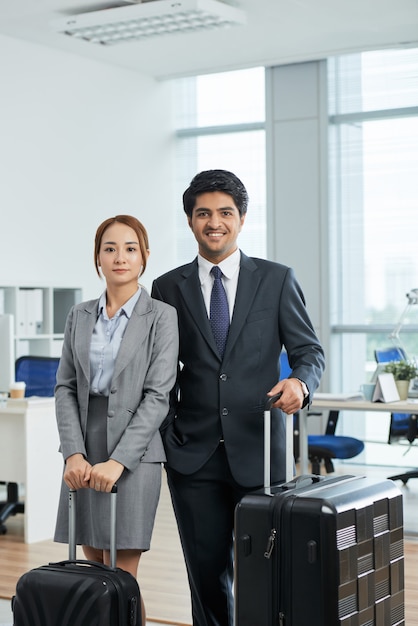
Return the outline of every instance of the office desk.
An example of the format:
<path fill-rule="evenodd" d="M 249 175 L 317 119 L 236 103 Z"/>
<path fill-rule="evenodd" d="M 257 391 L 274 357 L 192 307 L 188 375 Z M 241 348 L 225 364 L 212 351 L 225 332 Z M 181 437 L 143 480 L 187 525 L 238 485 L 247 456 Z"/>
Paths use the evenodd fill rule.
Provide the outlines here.
<path fill-rule="evenodd" d="M 310 407 L 306 407 L 301 411 L 300 428 L 300 469 L 302 474 L 308 473 L 308 441 L 307 428 L 308 412 L 318 410 L 359 411 L 397 413 L 405 413 L 418 414 L 418 399 L 409 399 L 405 401 L 389 402 L 391 403 L 372 402 L 361 400 L 343 400 L 335 398 L 330 393 L 329 398 L 314 397 Z"/>
<path fill-rule="evenodd" d="M 24 516 L 24 539 L 27 544 L 53 538 L 63 467 L 62 455 L 58 452 L 59 440 L 55 416 L 55 398 L 28 398 L 23 400 L 9 400 L 6 407 L 0 407 L 0 481 L 23 483 L 25 511 Z"/>

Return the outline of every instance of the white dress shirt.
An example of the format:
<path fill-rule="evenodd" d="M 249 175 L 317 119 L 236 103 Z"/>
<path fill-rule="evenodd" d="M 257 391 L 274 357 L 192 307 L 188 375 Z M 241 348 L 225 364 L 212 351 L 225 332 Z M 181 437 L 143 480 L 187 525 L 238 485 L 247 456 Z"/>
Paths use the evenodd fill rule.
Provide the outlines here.
<path fill-rule="evenodd" d="M 227 295 L 230 319 L 232 319 L 238 281 L 240 265 L 240 250 L 238 249 L 217 265 L 223 273 L 222 281 Z M 210 272 L 214 264 L 198 254 L 198 259 L 199 277 L 203 296 L 208 316 L 210 319 L 210 300 L 214 278 Z"/>

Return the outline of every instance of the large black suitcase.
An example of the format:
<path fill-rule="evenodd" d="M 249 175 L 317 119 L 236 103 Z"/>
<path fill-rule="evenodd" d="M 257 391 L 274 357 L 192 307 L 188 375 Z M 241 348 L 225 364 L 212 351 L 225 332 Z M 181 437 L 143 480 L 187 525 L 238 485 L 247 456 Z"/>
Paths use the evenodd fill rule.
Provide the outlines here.
<path fill-rule="evenodd" d="M 142 626 L 139 588 L 136 579 L 129 573 L 116 567 L 116 486 L 110 495 L 111 499 L 111 546 L 110 551 L 111 561 L 109 566 L 91 561 L 76 559 L 75 524 L 76 491 L 70 491 L 69 501 L 70 513 L 69 536 L 69 559 L 32 569 L 21 576 L 17 583 L 15 595 L 12 600 L 13 626 Z"/>
<path fill-rule="evenodd" d="M 377 482 L 365 477 L 345 476 L 334 477 L 302 476 L 272 488 L 266 481 L 269 470 L 266 466 L 264 490 L 244 497 L 237 507 L 235 517 L 235 626 L 392 626 L 405 624 L 404 613 L 404 567 L 402 494 L 390 479 Z M 265 416 L 268 432 L 270 415 L 267 409 Z"/>

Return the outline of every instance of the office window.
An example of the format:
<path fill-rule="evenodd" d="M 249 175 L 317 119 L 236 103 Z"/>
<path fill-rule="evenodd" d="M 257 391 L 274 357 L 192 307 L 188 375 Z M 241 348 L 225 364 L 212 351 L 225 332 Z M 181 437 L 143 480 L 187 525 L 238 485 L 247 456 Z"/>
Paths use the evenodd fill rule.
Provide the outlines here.
<path fill-rule="evenodd" d="M 407 303 L 406 293 L 418 286 L 418 176 L 418 62 L 418 49 L 410 50 L 373 52 L 330 60 L 329 85 L 331 122 L 330 126 L 331 208 L 330 228 L 332 252 L 331 262 L 332 324 L 337 327 L 369 325 L 382 327 L 383 335 L 395 327 Z M 411 309 L 401 333 L 411 356 L 418 356 L 418 336 L 416 330 L 411 334 L 408 325 L 418 326 L 418 306 Z M 370 340 L 368 349 L 373 349 L 374 343 Z"/>
<path fill-rule="evenodd" d="M 343 364 L 333 372 L 333 389 L 347 391 L 358 389 L 375 367 L 374 348 L 401 343 L 410 358 L 418 358 L 418 305 L 411 306 L 404 316 L 408 301 L 406 294 L 418 286 L 418 143 L 418 49 L 371 52 L 329 59 L 330 167 L 330 242 L 331 248 L 330 281 L 332 331 L 332 361 Z M 403 324 L 398 337 L 391 337 L 400 320 Z"/>
<path fill-rule="evenodd" d="M 176 234 L 178 264 L 189 262 L 196 256 L 197 247 L 181 208 L 181 195 L 197 172 L 207 169 L 226 169 L 232 171 L 242 180 L 248 191 L 250 200 L 245 224 L 239 238 L 239 245 L 248 255 L 266 257 L 266 196 L 264 68 L 251 69 L 176 80 L 174 84 L 175 91 L 176 155 L 176 196 L 179 200 Z"/>

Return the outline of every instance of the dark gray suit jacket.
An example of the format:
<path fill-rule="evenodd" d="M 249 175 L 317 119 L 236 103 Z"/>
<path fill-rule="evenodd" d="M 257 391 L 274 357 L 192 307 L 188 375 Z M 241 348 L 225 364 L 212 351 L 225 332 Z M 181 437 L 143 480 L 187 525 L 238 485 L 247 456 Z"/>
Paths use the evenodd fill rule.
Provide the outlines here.
<path fill-rule="evenodd" d="M 177 309 L 180 337 L 178 395 L 172 399 L 171 410 L 161 429 L 169 467 L 188 475 L 204 465 L 223 437 L 232 474 L 239 484 L 249 487 L 263 484 L 263 416 L 266 394 L 279 380 L 279 357 L 283 344 L 287 349 L 293 376 L 305 381 L 312 396 L 318 385 L 324 366 L 324 355 L 306 311 L 303 295 L 291 269 L 283 265 L 249 257 L 242 253 L 235 304 L 227 343 L 223 361 L 218 354 L 205 307 L 199 281 L 197 258 L 191 263 L 171 271 L 154 281 L 152 296 L 172 305 Z M 277 416 L 272 421 L 272 481 L 285 479 L 285 451 L 284 420 L 280 412 L 276 410 Z"/>

